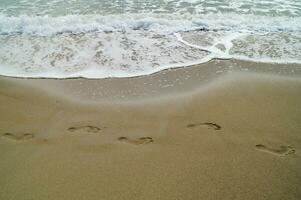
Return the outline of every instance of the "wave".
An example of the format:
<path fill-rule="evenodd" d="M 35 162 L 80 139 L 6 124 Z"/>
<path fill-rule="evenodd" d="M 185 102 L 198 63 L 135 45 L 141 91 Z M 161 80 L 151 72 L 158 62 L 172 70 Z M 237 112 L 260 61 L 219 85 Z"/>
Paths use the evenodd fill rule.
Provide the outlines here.
<path fill-rule="evenodd" d="M 110 32 L 143 30 L 159 32 L 173 32 L 197 30 L 204 28 L 214 30 L 244 31 L 255 32 L 253 31 L 269 32 L 274 31 L 297 32 L 301 32 L 301 17 L 276 17 L 249 15 L 242 15 L 230 13 L 231 14 L 218 14 L 192 15 L 188 14 L 179 16 L 168 14 L 125 14 L 101 16 L 102 15 L 70 15 L 54 17 L 48 16 L 30 16 L 24 15 L 16 17 L 3 15 L 0 14 L 0 35 L 19 34 L 26 34 L 42 36 L 47 36 L 64 33 L 76 33 L 74 34 L 99 31 L 97 32 Z"/>
<path fill-rule="evenodd" d="M 90 15 L 40 16 L 24 16 L 13 17 L 0 14 L 0 74 L 9 76 L 30 77 L 50 77 L 55 78 L 78 77 L 94 78 L 117 77 L 127 77 L 145 75 L 169 68 L 180 67 L 207 62 L 214 58 L 228 59 L 232 58 L 262 62 L 289 63 L 301 63 L 301 28 L 300 17 L 272 17 L 247 14 L 247 15 L 228 13 L 228 14 L 182 15 L 160 14 L 129 14 L 101 16 L 97 14 Z"/>

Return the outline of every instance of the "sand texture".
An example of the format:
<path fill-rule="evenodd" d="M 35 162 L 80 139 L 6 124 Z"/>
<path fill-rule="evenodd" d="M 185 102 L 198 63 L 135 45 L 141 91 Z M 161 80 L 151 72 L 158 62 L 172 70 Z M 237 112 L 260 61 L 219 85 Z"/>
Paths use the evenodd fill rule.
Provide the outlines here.
<path fill-rule="evenodd" d="M 124 199 L 139 200 L 144 199 L 177 200 L 228 200 L 232 199 L 251 200 L 269 199 L 274 200 L 294 200 L 301 199 L 301 78 L 292 72 L 282 74 L 251 71 L 234 71 L 208 74 L 209 79 L 195 77 L 197 73 L 202 74 L 206 68 L 194 67 L 167 71 L 148 76 L 126 79 L 86 80 L 82 79 L 68 80 L 51 80 L 43 79 L 33 80 L 9 78 L 0 77 L 0 200 L 68 200 L 115 200 Z M 168 87 L 163 83 L 159 86 L 158 80 L 172 81 L 177 76 L 182 84 L 173 84 Z M 251 64 L 258 68 L 261 64 Z M 220 65 L 228 66 L 227 62 Z"/>

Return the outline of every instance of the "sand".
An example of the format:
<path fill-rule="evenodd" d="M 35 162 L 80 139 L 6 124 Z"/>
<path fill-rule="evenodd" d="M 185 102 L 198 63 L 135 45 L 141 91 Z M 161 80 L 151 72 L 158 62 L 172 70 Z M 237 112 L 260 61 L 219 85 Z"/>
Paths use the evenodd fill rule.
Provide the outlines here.
<path fill-rule="evenodd" d="M 7 200 L 16 199 L 20 200 L 69 199 L 75 200 L 124 199 L 183 199 L 187 200 L 212 199 L 240 199 L 244 200 L 273 199 L 301 199 L 301 74 L 298 65 L 277 65 L 232 61 L 215 61 L 202 65 L 165 71 L 147 76 L 132 78 L 95 80 L 75 79 L 64 80 L 0 78 L 0 199 Z"/>

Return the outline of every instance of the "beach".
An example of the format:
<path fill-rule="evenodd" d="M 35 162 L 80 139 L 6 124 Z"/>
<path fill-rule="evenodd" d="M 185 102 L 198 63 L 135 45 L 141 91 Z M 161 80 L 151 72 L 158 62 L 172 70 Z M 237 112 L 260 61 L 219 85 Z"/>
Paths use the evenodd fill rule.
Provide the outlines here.
<path fill-rule="evenodd" d="M 151 199 L 169 200 L 180 199 L 190 200 L 203 199 L 231 199 L 251 200 L 276 199 L 296 200 L 301 198 L 301 69 L 300 64 L 272 64 L 231 60 L 215 60 L 194 66 L 161 71 L 150 75 L 126 78 L 86 79 L 82 78 L 62 79 L 36 79 L 5 77 L 0 77 L 0 199 L 6 200 L 83 199 L 87 200 L 106 199 Z"/>

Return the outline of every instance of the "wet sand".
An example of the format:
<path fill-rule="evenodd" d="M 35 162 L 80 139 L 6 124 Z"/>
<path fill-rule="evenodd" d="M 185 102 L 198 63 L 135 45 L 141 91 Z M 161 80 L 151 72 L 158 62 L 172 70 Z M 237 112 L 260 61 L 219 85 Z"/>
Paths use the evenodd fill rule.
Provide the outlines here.
<path fill-rule="evenodd" d="M 87 200 L 102 199 L 213 199 L 251 199 L 301 199 L 301 79 L 300 66 L 288 66 L 233 61 L 215 61 L 204 65 L 164 71 L 153 75 L 133 78 L 93 80 L 77 79 L 64 80 L 0 78 L 0 199 L 42 200 L 47 199 L 83 199 Z"/>

